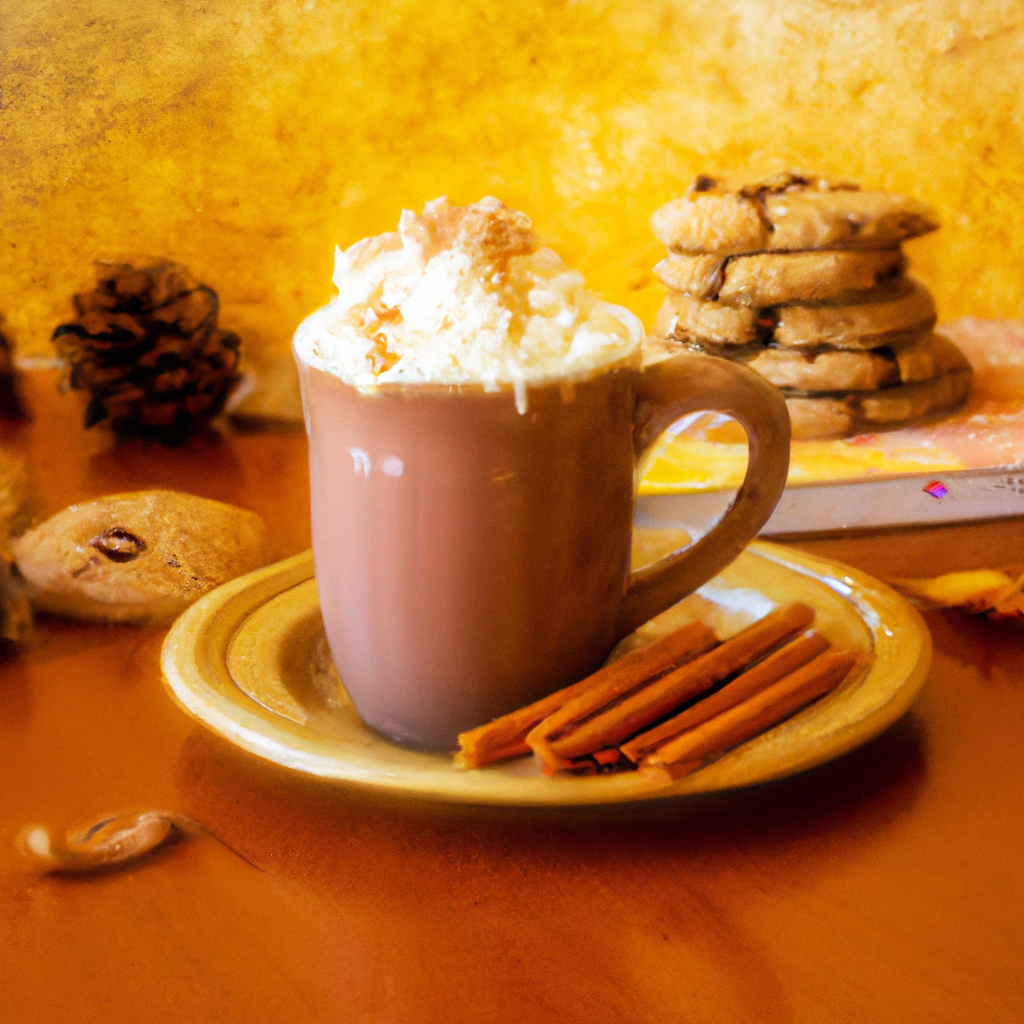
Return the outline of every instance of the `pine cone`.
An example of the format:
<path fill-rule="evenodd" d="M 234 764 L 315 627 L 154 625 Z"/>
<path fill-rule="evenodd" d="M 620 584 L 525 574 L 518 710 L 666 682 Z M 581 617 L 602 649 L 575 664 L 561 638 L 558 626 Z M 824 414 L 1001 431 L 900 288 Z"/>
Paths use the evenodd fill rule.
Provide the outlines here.
<path fill-rule="evenodd" d="M 216 327 L 218 300 L 214 290 L 195 281 L 186 268 L 166 260 L 140 266 L 97 262 L 97 288 L 74 296 L 77 320 L 56 327 L 52 340 L 65 365 L 62 387 L 89 391 L 92 396 L 85 413 L 85 427 L 106 422 L 120 441 L 136 435 L 172 444 L 179 443 L 222 411 L 228 395 L 238 380 L 239 336 Z"/>

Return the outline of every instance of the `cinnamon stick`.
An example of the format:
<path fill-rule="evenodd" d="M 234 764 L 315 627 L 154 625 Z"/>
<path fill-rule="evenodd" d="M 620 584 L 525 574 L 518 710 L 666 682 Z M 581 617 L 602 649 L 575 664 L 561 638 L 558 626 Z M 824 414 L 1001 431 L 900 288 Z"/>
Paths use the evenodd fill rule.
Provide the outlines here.
<path fill-rule="evenodd" d="M 694 728 L 767 688 L 818 656 L 829 648 L 829 641 L 819 633 L 811 631 L 799 636 L 732 680 L 715 693 L 699 701 L 681 713 L 621 745 L 621 752 L 635 763 L 639 763 L 647 753 L 663 745 L 681 733 Z"/>
<path fill-rule="evenodd" d="M 781 609 L 777 609 L 715 648 L 605 707 L 597 706 L 580 715 L 573 701 L 546 718 L 527 734 L 526 742 L 541 759 L 545 772 L 555 771 L 569 761 L 601 748 L 617 744 L 649 726 L 684 703 L 764 655 L 795 634 L 808 628 L 815 613 L 807 605 L 795 603 Z"/>
<path fill-rule="evenodd" d="M 646 757 L 642 765 L 665 769 L 675 779 L 696 770 L 726 751 L 771 728 L 837 686 L 850 672 L 859 659 L 855 653 L 827 651 L 767 689 L 668 742 Z"/>
<path fill-rule="evenodd" d="M 475 768 L 531 752 L 525 740 L 526 735 L 539 723 L 571 702 L 578 707 L 602 707 L 617 697 L 632 692 L 652 678 L 656 678 L 711 647 L 718 640 L 712 630 L 701 622 L 683 626 L 662 638 L 627 654 L 589 676 L 534 703 L 459 735 L 460 750 L 454 757 L 458 767 Z"/>

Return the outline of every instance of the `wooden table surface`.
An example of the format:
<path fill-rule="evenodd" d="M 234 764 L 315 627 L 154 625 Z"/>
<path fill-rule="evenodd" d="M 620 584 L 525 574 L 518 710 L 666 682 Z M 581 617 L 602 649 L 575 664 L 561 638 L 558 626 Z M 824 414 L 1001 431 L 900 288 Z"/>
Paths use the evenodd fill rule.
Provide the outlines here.
<path fill-rule="evenodd" d="M 948 613 L 927 615 L 936 645 L 932 672 L 913 710 L 882 736 L 842 759 L 792 779 L 724 796 L 623 810 L 544 812 L 452 807 L 373 797 L 354 789 L 317 783 L 243 753 L 199 727 L 174 705 L 160 682 L 159 652 L 166 631 L 39 620 L 29 645 L 0 666 L 0 1022 L 495 1022 L 887 1022 L 1018 1022 L 1024 1012 L 1024 629 Z M 305 440 L 296 430 L 200 439 L 175 450 L 131 444 L 115 450 L 103 433 L 82 431 L 77 397 L 56 398 L 50 372 L 27 381 L 33 421 L 3 428 L 3 443 L 30 459 L 36 513 L 43 517 L 80 498 L 155 485 L 176 488 L 250 507 L 265 517 L 278 557 L 308 546 Z M 128 808 L 167 808 L 199 819 L 212 833 L 174 846 L 130 870 L 91 878 L 39 877 L 14 850 L 13 837 L 28 822 L 63 828 Z M 876 572 L 916 565 L 915 575 L 992 561 L 1024 562 L 1024 520 L 996 524 L 800 544 Z"/>

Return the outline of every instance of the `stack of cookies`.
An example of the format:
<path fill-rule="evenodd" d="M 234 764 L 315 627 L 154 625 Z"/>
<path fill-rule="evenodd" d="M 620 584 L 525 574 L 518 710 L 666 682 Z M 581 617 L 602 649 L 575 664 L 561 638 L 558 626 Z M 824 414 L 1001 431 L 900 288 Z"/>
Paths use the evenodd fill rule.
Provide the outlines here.
<path fill-rule="evenodd" d="M 651 227 L 670 252 L 654 269 L 671 291 L 658 316 L 657 332 L 694 350 L 745 363 L 784 391 L 796 438 L 831 438 L 896 427 L 952 410 L 966 399 L 972 370 L 953 342 L 933 331 L 936 320 L 933 298 L 922 284 L 907 276 L 902 242 L 938 228 L 937 217 L 928 206 L 902 196 L 787 173 L 737 191 L 728 191 L 701 175 L 682 198 L 672 200 L 653 215 Z"/>

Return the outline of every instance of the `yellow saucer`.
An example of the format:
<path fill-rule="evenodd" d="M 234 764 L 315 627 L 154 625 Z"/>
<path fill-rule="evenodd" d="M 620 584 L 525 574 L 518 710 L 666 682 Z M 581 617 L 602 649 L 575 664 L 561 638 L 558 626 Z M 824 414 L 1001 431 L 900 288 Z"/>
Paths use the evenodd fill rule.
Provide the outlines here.
<path fill-rule="evenodd" d="M 909 707 L 928 673 L 932 640 L 920 615 L 898 594 L 862 572 L 759 541 L 712 582 L 622 642 L 613 657 L 694 618 L 709 622 L 724 639 L 779 604 L 802 600 L 818 610 L 815 626 L 840 647 L 866 652 L 869 668 L 811 707 L 690 776 L 669 784 L 640 772 L 588 777 L 544 777 L 531 757 L 476 770 L 455 769 L 450 755 L 402 748 L 364 725 L 348 701 L 326 654 L 309 551 L 241 578 L 208 594 L 177 619 L 163 646 L 162 663 L 166 683 L 184 709 L 217 733 L 246 750 L 281 765 L 315 776 L 443 801 L 501 805 L 562 806 L 627 802 L 743 787 L 796 773 L 841 755 L 882 731 Z"/>

